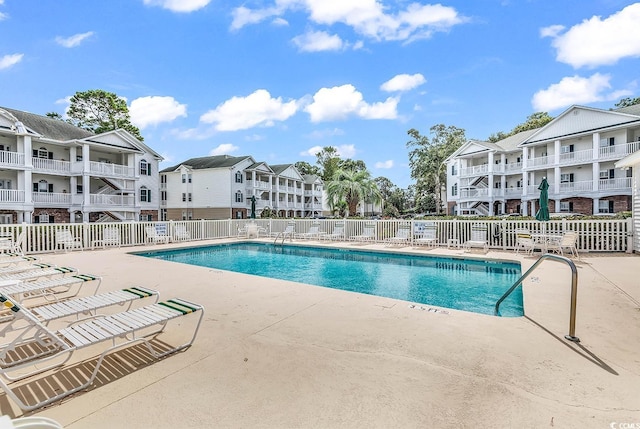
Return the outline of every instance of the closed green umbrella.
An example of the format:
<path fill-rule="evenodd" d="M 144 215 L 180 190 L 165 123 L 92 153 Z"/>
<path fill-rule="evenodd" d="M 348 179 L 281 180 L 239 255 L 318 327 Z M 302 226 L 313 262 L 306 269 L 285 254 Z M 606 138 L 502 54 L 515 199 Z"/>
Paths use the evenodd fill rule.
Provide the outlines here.
<path fill-rule="evenodd" d="M 539 206 L 540 206 L 539 210 L 535 214 L 536 219 L 540 221 L 547 221 L 550 219 L 549 214 L 549 209 L 548 190 L 549 186 L 546 178 L 543 178 L 538 188 L 540 191 Z"/>
<path fill-rule="evenodd" d="M 256 217 L 256 200 L 255 196 L 251 196 L 251 208 L 250 217 L 251 219 L 255 219 Z"/>

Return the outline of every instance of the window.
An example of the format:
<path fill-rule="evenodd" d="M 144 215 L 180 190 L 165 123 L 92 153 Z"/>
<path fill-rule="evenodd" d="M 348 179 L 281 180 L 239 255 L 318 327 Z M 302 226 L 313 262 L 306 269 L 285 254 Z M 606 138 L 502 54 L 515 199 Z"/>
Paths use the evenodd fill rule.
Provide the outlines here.
<path fill-rule="evenodd" d="M 613 201 L 605 200 L 600 200 L 598 204 L 598 212 L 601 213 L 614 213 L 614 203 Z"/>
<path fill-rule="evenodd" d="M 239 190 L 235 195 L 235 202 L 243 202 L 243 195 Z"/>
<path fill-rule="evenodd" d="M 167 219 L 167 209 L 161 209 L 160 216 L 161 219 L 159 220 L 166 221 Z"/>
<path fill-rule="evenodd" d="M 238 183 L 243 183 L 243 177 L 242 172 L 238 171 L 235 175 L 235 182 Z"/>
<path fill-rule="evenodd" d="M 182 220 L 187 220 L 187 213 L 186 211 L 182 211 Z"/>
<path fill-rule="evenodd" d="M 454 163 L 451 167 L 451 175 L 453 176 L 457 175 L 457 168 L 455 164 Z"/>
<path fill-rule="evenodd" d="M 193 201 L 192 200 L 192 193 L 188 193 L 188 196 L 187 197 L 189 202 Z"/>
<path fill-rule="evenodd" d="M 48 151 L 46 148 L 42 147 L 39 149 L 33 149 L 32 152 L 33 157 L 37 158 L 48 159 L 53 159 L 53 153 Z"/>
<path fill-rule="evenodd" d="M 494 188 L 496 189 L 500 189 L 501 187 L 501 182 L 495 182 L 494 184 Z"/>
<path fill-rule="evenodd" d="M 140 214 L 139 219 L 139 220 L 144 222 L 145 221 L 153 221 L 153 216 L 150 214 Z"/>
<path fill-rule="evenodd" d="M 76 187 L 76 193 L 78 194 L 82 194 L 83 192 L 83 185 L 79 184 Z"/>
<path fill-rule="evenodd" d="M 161 191 L 161 201 L 166 201 L 167 199 L 167 192 L 165 191 Z"/>
<path fill-rule="evenodd" d="M 560 203 L 560 212 L 572 212 L 573 210 L 573 204 L 572 202 L 562 201 Z"/>
<path fill-rule="evenodd" d="M 452 196 L 456 196 L 458 193 L 458 185 L 457 183 L 452 186 L 451 191 Z"/>
<path fill-rule="evenodd" d="M 146 176 L 150 176 L 151 174 L 151 164 L 146 161 L 144 159 L 140 161 L 140 175 Z"/>
<path fill-rule="evenodd" d="M 572 144 L 568 145 L 565 145 L 561 146 L 560 151 L 561 154 L 570 153 L 574 152 L 574 145 Z"/>
<path fill-rule="evenodd" d="M 166 184 L 167 182 L 167 176 L 165 175 L 161 175 L 160 178 L 160 183 L 162 184 Z"/>
<path fill-rule="evenodd" d="M 151 190 L 145 187 L 141 187 L 140 192 L 140 201 L 143 202 L 151 202 Z"/>
<path fill-rule="evenodd" d="M 187 176 L 186 174 L 182 174 L 181 179 L 182 179 L 182 183 L 186 183 L 186 176 Z"/>
<path fill-rule="evenodd" d="M 82 161 L 83 159 L 82 155 L 76 155 L 76 161 Z"/>
<path fill-rule="evenodd" d="M 626 177 L 631 178 L 629 177 L 633 177 L 633 172 L 632 167 L 630 167 L 626 169 Z"/>
<path fill-rule="evenodd" d="M 0 151 L 10 151 L 10 146 L 0 145 Z"/>
<path fill-rule="evenodd" d="M 187 216 L 188 220 L 192 220 L 193 218 L 193 213 L 192 211 L 188 211 L 187 214 Z"/>
<path fill-rule="evenodd" d="M 600 145 L 601 147 L 614 146 L 615 144 L 615 137 L 611 137 L 607 138 L 604 138 L 600 140 Z"/>
<path fill-rule="evenodd" d="M 47 214 L 42 214 L 34 216 L 34 223 L 53 223 L 56 221 L 55 220 L 54 216 L 51 216 Z"/>
<path fill-rule="evenodd" d="M 186 193 L 182 193 L 182 201 L 185 202 L 186 202 Z"/>
<path fill-rule="evenodd" d="M 187 176 L 188 180 L 188 183 L 192 183 L 192 175 L 190 172 Z"/>
<path fill-rule="evenodd" d="M 570 183 L 574 182 L 574 175 L 575 174 L 571 173 L 560 174 L 560 179 L 561 183 Z"/>
<path fill-rule="evenodd" d="M 53 184 L 49 184 L 46 180 L 40 180 L 39 182 L 33 183 L 33 192 L 45 192 L 43 193 L 49 192 L 53 192 Z"/>
<path fill-rule="evenodd" d="M 609 179 L 609 171 L 607 170 L 603 170 L 605 171 L 600 171 L 599 176 L 600 179 Z"/>
<path fill-rule="evenodd" d="M 516 187 L 519 188 L 523 187 L 522 186 L 522 180 L 518 180 L 516 183 Z"/>

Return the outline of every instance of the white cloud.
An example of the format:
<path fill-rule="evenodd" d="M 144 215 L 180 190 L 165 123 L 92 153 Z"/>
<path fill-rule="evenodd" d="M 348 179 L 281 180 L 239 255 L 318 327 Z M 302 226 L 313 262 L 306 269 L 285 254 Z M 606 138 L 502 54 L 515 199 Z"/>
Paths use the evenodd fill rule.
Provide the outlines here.
<path fill-rule="evenodd" d="M 292 38 L 293 43 L 303 52 L 308 52 L 331 51 L 342 50 L 344 46 L 342 39 L 336 35 L 331 35 L 323 31 L 310 31 L 302 35 Z"/>
<path fill-rule="evenodd" d="M 543 37 L 551 37 L 553 38 L 558 36 L 560 32 L 561 32 L 566 28 L 562 25 L 553 25 L 548 27 L 544 27 L 540 29 L 540 36 Z"/>
<path fill-rule="evenodd" d="M 366 119 L 395 119 L 397 116 L 397 105 L 399 100 L 396 98 L 389 98 L 383 102 L 369 104 L 363 100 L 363 96 L 353 85 L 348 84 L 337 87 L 327 88 L 322 88 L 315 93 L 313 97 L 313 101 L 303 109 L 310 115 L 312 122 L 319 122 L 333 120 L 341 120 L 353 115 Z"/>
<path fill-rule="evenodd" d="M 394 165 L 394 161 L 392 160 L 386 160 L 388 161 L 376 162 L 375 164 L 375 168 L 382 169 L 391 169 Z"/>
<path fill-rule="evenodd" d="M 422 74 L 418 73 L 413 75 L 405 74 L 400 74 L 395 76 L 391 79 L 383 83 L 380 88 L 384 91 L 388 92 L 407 91 L 415 88 L 425 83 L 426 80 Z"/>
<path fill-rule="evenodd" d="M 93 35 L 95 33 L 92 31 L 88 31 L 90 32 L 81 33 L 65 38 L 58 36 L 55 39 L 56 43 L 66 48 L 71 48 L 79 46 L 82 42 Z"/>
<path fill-rule="evenodd" d="M 283 121 L 294 115 L 298 109 L 298 102 L 294 100 L 287 102 L 283 102 L 281 97 L 276 98 L 272 98 L 269 92 L 263 89 L 260 89 L 246 97 L 234 97 L 217 106 L 216 108 L 207 112 L 200 117 L 201 122 L 214 124 L 217 131 L 233 131 L 251 128 L 255 126 L 273 126 L 275 121 Z"/>
<path fill-rule="evenodd" d="M 0 70 L 7 69 L 20 62 L 25 54 L 11 54 L 9 55 L 5 55 L 2 57 L 0 57 Z"/>
<path fill-rule="evenodd" d="M 178 103 L 173 97 L 167 96 L 149 96 L 138 98 L 132 101 L 129 110 L 132 122 L 141 129 L 143 129 L 150 125 L 156 125 L 165 122 L 170 122 L 179 117 L 187 117 L 186 105 Z"/>
<path fill-rule="evenodd" d="M 460 15 L 454 8 L 436 4 L 435 5 L 412 3 L 405 9 L 393 12 L 390 5 L 384 5 L 378 0 L 361 0 L 355 1 L 333 0 L 276 0 L 274 6 L 260 9 L 250 9 L 244 6 L 234 9 L 232 29 L 237 30 L 246 25 L 256 24 L 268 18 L 282 15 L 288 11 L 301 9 L 306 11 L 315 24 L 330 26 L 336 24 L 343 24 L 349 26 L 360 35 L 376 40 L 412 40 L 430 37 L 435 31 L 449 31 L 453 26 L 466 22 L 467 18 Z"/>
<path fill-rule="evenodd" d="M 8 15 L 4 13 L 0 12 L 0 21 L 4 20 L 8 18 Z"/>
<path fill-rule="evenodd" d="M 164 9 L 169 10 L 173 12 L 184 13 L 189 13 L 203 8 L 209 4 L 211 0 L 143 0 L 143 3 L 148 6 L 158 6 Z"/>
<path fill-rule="evenodd" d="M 209 152 L 209 155 L 222 155 L 229 154 L 235 152 L 239 149 L 239 147 L 232 144 L 220 144 L 219 146 L 213 149 Z"/>
<path fill-rule="evenodd" d="M 336 150 L 338 156 L 344 159 L 348 158 L 352 158 L 357 152 L 354 145 L 341 145 L 339 146 L 333 146 Z M 300 156 L 308 156 L 315 157 L 317 153 L 321 152 L 324 146 L 317 145 L 310 148 L 305 151 L 299 153 Z"/>
<path fill-rule="evenodd" d="M 306 138 L 313 139 L 323 139 L 331 137 L 336 136 L 344 135 L 344 130 L 337 128 L 332 128 L 334 129 L 315 130 L 305 136 Z"/>
<path fill-rule="evenodd" d="M 565 63 L 569 64 L 575 68 L 584 67 L 594 67 L 602 65 L 611 65 L 626 57 L 640 57 L 640 3 L 635 3 L 604 19 L 598 16 L 594 16 L 590 19 L 574 26 L 563 34 L 559 33 L 558 27 L 553 26 L 541 31 L 542 35 L 552 37 L 552 45 L 557 51 L 556 60 Z"/>
<path fill-rule="evenodd" d="M 289 26 L 289 22 L 286 20 L 282 18 L 277 18 L 272 21 L 272 23 L 273 25 L 278 26 Z"/>
<path fill-rule="evenodd" d="M 616 91 L 606 93 L 606 91 L 611 89 L 610 81 L 611 75 L 596 73 L 590 77 L 584 78 L 579 76 L 565 77 L 558 83 L 550 85 L 547 89 L 541 90 L 534 94 L 532 101 L 532 105 L 536 111 L 550 111 L 570 106 L 576 104 L 587 104 L 607 100 L 615 100 L 621 94 L 626 92 Z"/>

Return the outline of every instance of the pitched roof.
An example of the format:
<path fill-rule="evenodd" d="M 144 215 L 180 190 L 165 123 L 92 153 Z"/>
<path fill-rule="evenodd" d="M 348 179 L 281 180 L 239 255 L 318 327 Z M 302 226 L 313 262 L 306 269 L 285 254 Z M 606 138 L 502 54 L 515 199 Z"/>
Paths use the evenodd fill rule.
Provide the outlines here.
<path fill-rule="evenodd" d="M 18 119 L 28 129 L 45 138 L 60 141 L 64 141 L 87 138 L 94 135 L 94 133 L 75 126 L 62 121 L 31 113 L 4 107 L 0 108 L 10 113 Z"/>
<path fill-rule="evenodd" d="M 295 164 L 279 164 L 277 165 L 270 165 L 271 168 L 276 175 L 281 173 L 285 170 Z"/>
<path fill-rule="evenodd" d="M 194 169 L 203 169 L 218 168 L 231 167 L 246 159 L 251 159 L 251 156 L 245 156 L 235 157 L 228 155 L 215 155 L 217 156 L 212 156 L 192 158 L 181 162 L 178 164 L 164 169 L 159 172 L 170 172 L 175 170 L 182 165 L 186 165 Z"/>
<path fill-rule="evenodd" d="M 495 143 L 505 151 L 512 151 L 519 150 L 518 146 L 532 135 L 537 132 L 541 128 L 534 128 L 536 129 L 527 130 L 517 133 Z"/>
<path fill-rule="evenodd" d="M 633 105 L 621 108 L 615 109 L 613 109 L 613 111 L 623 113 L 640 116 L 640 104 L 635 104 L 637 105 Z"/>

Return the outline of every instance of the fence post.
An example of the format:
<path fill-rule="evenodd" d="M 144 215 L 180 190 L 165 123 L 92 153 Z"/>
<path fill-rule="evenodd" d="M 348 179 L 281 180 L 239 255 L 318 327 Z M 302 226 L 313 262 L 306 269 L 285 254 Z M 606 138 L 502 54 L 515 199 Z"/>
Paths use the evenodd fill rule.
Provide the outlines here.
<path fill-rule="evenodd" d="M 626 238 L 627 236 L 626 244 L 626 248 L 625 252 L 628 253 L 633 253 L 634 247 L 634 241 L 639 239 L 635 236 L 633 228 L 633 217 L 631 217 L 626 219 Z"/>

